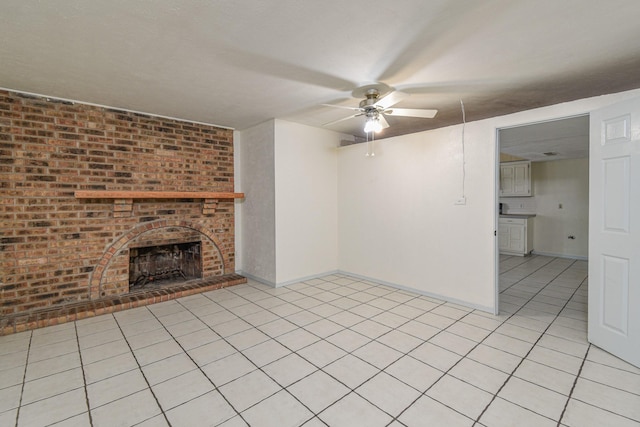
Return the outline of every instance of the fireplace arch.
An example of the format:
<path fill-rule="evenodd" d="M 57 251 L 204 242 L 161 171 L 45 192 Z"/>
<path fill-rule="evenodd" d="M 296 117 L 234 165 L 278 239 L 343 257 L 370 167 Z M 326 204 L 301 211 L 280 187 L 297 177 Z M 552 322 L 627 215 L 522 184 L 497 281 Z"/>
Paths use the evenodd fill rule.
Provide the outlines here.
<path fill-rule="evenodd" d="M 213 231 L 195 222 L 184 220 L 178 220 L 164 219 L 143 223 L 136 226 L 123 234 L 107 247 L 97 264 L 89 279 L 89 298 L 94 299 L 128 293 L 129 289 L 129 249 L 133 247 L 148 246 L 152 244 L 164 244 L 179 243 L 198 239 L 202 244 L 202 278 L 208 278 L 223 275 L 229 268 L 231 254 L 224 253 L 224 247 Z"/>

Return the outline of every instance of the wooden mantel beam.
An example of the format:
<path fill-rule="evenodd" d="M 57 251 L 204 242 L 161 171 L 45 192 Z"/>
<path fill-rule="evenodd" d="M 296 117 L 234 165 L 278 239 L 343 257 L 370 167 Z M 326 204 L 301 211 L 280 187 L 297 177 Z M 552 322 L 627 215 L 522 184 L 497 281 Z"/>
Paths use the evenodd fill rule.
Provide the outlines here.
<path fill-rule="evenodd" d="M 218 200 L 239 199 L 244 198 L 244 193 L 224 192 L 192 192 L 170 191 L 119 191 L 97 190 L 79 190 L 75 192 L 75 198 L 80 199 L 112 199 L 114 204 L 114 217 L 126 217 L 131 216 L 133 209 L 133 199 L 203 199 L 202 210 L 203 215 L 214 215 L 218 205 Z"/>
<path fill-rule="evenodd" d="M 75 192 L 75 198 L 82 199 L 235 199 L 244 198 L 244 193 L 224 192 L 194 192 L 172 191 L 120 191 L 98 190 L 79 190 Z"/>

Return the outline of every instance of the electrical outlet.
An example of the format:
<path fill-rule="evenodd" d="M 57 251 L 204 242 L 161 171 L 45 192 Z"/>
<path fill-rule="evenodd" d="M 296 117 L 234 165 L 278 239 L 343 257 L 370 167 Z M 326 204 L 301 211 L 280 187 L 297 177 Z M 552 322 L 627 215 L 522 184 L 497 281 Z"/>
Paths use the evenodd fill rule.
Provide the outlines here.
<path fill-rule="evenodd" d="M 458 199 L 457 199 L 454 204 L 457 205 L 466 205 L 466 197 L 462 197 Z"/>

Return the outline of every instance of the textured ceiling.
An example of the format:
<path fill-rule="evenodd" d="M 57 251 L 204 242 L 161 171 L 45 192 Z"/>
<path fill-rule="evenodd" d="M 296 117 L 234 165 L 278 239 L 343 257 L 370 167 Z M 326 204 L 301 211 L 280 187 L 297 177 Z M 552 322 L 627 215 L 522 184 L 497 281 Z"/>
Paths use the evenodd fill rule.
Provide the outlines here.
<path fill-rule="evenodd" d="M 276 117 L 317 127 L 350 114 L 347 110 L 321 106 L 326 103 L 355 107 L 360 101 L 351 97 L 352 90 L 366 83 L 382 82 L 413 95 L 395 107 L 439 109 L 436 119 L 389 118 L 390 127 L 379 138 L 415 132 L 461 122 L 460 100 L 464 100 L 467 122 L 570 100 L 640 87 L 640 2 L 636 0 L 495 0 L 473 1 L 445 0 L 330 0 L 316 1 L 280 0 L 271 2 L 182 0 L 3 0 L 0 4 L 0 87 L 242 129 Z M 362 136 L 360 117 L 331 126 L 331 130 Z"/>
<path fill-rule="evenodd" d="M 589 157 L 589 115 L 574 117 L 509 128 L 499 130 L 500 152 L 519 158 L 535 161 L 545 161 L 584 158 Z"/>

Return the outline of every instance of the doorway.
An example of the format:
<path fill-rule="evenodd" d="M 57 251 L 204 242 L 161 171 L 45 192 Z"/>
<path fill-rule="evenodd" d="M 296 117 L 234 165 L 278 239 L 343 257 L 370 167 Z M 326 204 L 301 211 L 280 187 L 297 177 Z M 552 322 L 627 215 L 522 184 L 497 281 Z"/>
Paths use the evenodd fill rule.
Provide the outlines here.
<path fill-rule="evenodd" d="M 564 275 L 571 275 L 577 279 L 587 274 L 589 211 L 589 115 L 581 115 L 553 120 L 497 129 L 497 152 L 500 157 L 496 173 L 499 203 L 496 207 L 496 229 L 498 233 L 496 295 L 496 310 L 503 314 L 510 314 L 518 310 L 533 296 L 542 292 L 553 294 L 552 290 L 543 291 L 545 286 Z M 509 183 L 510 178 L 520 180 Z M 576 306 L 583 303 L 578 300 Z"/>

